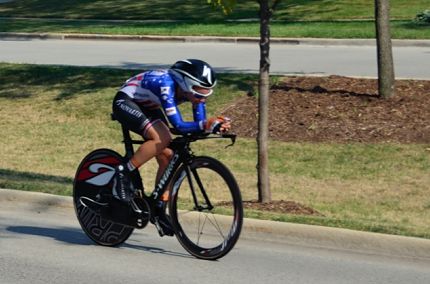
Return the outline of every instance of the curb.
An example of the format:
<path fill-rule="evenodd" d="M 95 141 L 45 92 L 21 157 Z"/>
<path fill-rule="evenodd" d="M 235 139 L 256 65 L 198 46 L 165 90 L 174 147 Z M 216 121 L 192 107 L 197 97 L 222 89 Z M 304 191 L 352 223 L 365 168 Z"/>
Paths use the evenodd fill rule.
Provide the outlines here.
<path fill-rule="evenodd" d="M 352 230 L 309 225 L 259 220 L 245 218 L 242 232 L 241 239 L 246 240 L 255 240 L 263 242 L 273 242 L 290 245 L 312 247 L 339 250 L 353 251 L 359 253 L 412 258 L 420 258 L 430 260 L 430 240 L 417 238 L 356 231 Z M 0 189 L 0 202 L 11 202 L 34 203 L 48 207 L 56 207 L 69 209 L 73 209 L 73 202 L 71 197 L 59 196 L 50 194 L 4 189 Z"/>
<path fill-rule="evenodd" d="M 180 42 L 187 43 L 208 42 L 231 43 L 239 44 L 244 43 L 259 43 L 259 37 L 230 37 L 208 36 L 169 36 L 147 35 L 117 35 L 95 34 L 80 34 L 58 33 L 26 33 L 0 32 L 0 39 L 19 40 L 29 40 L 33 39 L 48 40 L 109 40 L 132 41 L 157 41 Z M 332 46 L 376 46 L 376 39 L 339 39 L 317 38 L 271 38 L 271 44 L 294 45 L 309 45 Z M 408 40 L 392 39 L 392 45 L 396 47 L 430 47 L 430 40 Z"/>

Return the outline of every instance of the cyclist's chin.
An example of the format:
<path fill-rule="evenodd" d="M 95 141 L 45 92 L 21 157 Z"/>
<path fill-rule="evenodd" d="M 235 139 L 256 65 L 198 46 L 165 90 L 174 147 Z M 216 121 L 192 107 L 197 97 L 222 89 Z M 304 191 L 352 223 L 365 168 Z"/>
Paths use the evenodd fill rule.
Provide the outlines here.
<path fill-rule="evenodd" d="M 203 103 L 207 100 L 204 98 L 196 98 L 193 94 L 191 97 L 193 98 L 189 100 L 194 104 L 201 103 Z"/>

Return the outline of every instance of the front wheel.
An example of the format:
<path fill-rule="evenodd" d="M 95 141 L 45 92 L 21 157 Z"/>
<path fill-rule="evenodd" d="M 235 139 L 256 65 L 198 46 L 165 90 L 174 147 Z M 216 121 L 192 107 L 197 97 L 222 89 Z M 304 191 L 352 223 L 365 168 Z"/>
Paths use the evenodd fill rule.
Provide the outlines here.
<path fill-rule="evenodd" d="M 221 162 L 209 157 L 195 157 L 191 164 L 181 166 L 173 178 L 169 209 L 171 220 L 178 240 L 185 249 L 197 258 L 214 260 L 224 256 L 233 248 L 239 237 L 243 221 L 243 208 L 240 190 L 234 177 L 228 169 Z"/>

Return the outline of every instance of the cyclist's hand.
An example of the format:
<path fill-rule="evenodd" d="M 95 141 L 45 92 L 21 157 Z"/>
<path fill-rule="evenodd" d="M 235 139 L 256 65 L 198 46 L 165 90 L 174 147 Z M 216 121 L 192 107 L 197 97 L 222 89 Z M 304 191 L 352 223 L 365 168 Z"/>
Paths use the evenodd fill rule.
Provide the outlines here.
<path fill-rule="evenodd" d="M 217 116 L 219 117 L 214 117 L 210 118 L 207 120 L 205 130 L 206 128 L 206 132 L 213 133 L 223 133 L 228 132 L 231 128 L 231 119 L 227 117 L 221 116 Z"/>
<path fill-rule="evenodd" d="M 225 133 L 230 131 L 231 127 L 231 119 L 227 117 L 223 117 L 223 123 L 221 124 L 220 131 L 221 133 Z"/>

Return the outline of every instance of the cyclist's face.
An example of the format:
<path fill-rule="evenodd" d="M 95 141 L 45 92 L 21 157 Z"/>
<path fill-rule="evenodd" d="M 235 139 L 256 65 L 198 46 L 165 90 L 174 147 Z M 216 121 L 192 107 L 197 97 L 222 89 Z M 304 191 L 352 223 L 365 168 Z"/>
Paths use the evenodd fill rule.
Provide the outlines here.
<path fill-rule="evenodd" d="M 201 103 L 206 101 L 206 98 L 204 97 L 195 97 L 197 96 L 190 92 L 186 92 L 180 88 L 178 88 L 177 91 L 178 95 L 184 97 L 189 101 L 194 104 Z"/>
<path fill-rule="evenodd" d="M 213 90 L 210 88 L 206 88 L 198 86 L 192 86 L 193 90 L 205 96 L 209 96 L 212 92 Z"/>
<path fill-rule="evenodd" d="M 203 97 L 198 96 L 198 97 L 192 93 L 188 92 L 186 94 L 187 98 L 190 102 L 194 104 L 201 103 L 206 101 L 206 99 L 207 98 Z"/>

